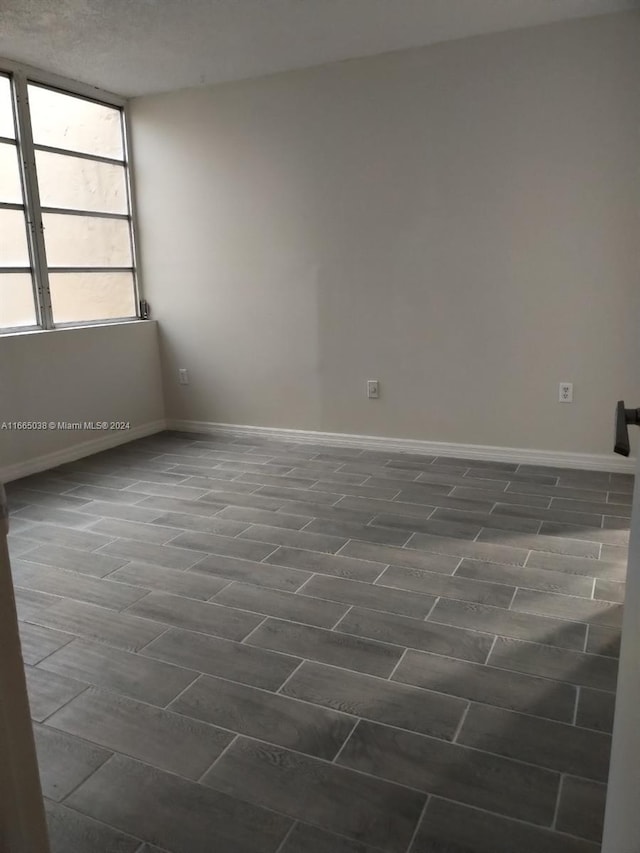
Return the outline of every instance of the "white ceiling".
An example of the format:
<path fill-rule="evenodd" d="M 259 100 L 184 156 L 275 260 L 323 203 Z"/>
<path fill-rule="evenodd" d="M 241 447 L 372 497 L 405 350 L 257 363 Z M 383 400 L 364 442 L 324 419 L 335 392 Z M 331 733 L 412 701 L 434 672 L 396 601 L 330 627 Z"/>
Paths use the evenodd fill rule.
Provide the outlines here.
<path fill-rule="evenodd" d="M 636 8 L 640 0 L 0 0 L 0 57 L 16 60 L 124 95 L 139 95 L 250 77 L 475 35 Z"/>

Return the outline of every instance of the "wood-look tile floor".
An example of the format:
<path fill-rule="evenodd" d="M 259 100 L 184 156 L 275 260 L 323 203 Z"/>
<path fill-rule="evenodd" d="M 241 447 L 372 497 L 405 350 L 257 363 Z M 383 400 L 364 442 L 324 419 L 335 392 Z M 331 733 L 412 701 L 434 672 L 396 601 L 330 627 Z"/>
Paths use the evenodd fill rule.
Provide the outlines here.
<path fill-rule="evenodd" d="M 632 488 L 631 476 L 293 443 L 223 439 L 165 433 L 8 485 L 12 510 L 10 545 L 29 691 L 54 853 L 573 853 L 598 853 L 607 778 Z"/>

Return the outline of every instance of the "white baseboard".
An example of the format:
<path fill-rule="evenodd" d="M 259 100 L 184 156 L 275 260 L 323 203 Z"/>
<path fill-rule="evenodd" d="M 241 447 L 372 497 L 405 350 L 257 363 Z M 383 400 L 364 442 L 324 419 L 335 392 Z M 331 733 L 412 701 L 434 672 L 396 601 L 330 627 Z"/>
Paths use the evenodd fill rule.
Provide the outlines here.
<path fill-rule="evenodd" d="M 385 437 L 242 425 L 182 420 L 167 420 L 166 429 L 195 433 L 278 439 L 286 441 L 332 445 L 349 446 L 361 449 L 373 449 L 490 461 L 613 472 L 635 473 L 635 458 L 628 459 L 610 454 L 591 454 L 441 442 Z"/>
<path fill-rule="evenodd" d="M 82 442 L 61 450 L 46 454 L 18 463 L 0 468 L 0 483 L 8 482 L 53 468 L 58 466 L 117 446 L 144 437 L 166 430 L 166 424 L 164 420 L 159 420 L 135 427 L 129 430 L 111 431 L 107 434 L 103 434 L 98 438 Z"/>

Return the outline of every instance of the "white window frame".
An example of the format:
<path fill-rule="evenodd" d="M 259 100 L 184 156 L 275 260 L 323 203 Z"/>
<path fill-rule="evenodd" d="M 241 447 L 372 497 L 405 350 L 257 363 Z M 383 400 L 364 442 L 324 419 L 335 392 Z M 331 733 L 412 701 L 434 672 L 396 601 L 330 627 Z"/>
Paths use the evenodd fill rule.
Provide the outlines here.
<path fill-rule="evenodd" d="M 1 272 L 29 272 L 32 276 L 37 325 L 14 327 L 0 327 L 0 335 L 14 335 L 71 328 L 121 324 L 141 319 L 141 285 L 136 241 L 137 221 L 133 184 L 128 100 L 124 97 L 23 64 L 0 58 L 0 74 L 9 78 L 15 106 L 16 143 L 19 157 L 31 268 L 0 267 Z M 125 269 L 121 267 L 95 268 L 75 267 L 51 268 L 56 272 L 81 272 L 85 271 L 130 272 L 132 276 L 136 314 L 128 317 L 54 324 L 49 283 L 49 269 L 47 265 L 42 217 L 43 208 L 40 202 L 36 169 L 35 151 L 41 149 L 106 162 L 117 161 L 88 154 L 43 146 L 34 146 L 28 102 L 28 84 L 34 84 L 120 110 L 123 148 L 123 162 L 129 215 L 115 215 L 72 210 L 45 206 L 44 212 L 126 219 L 129 225 L 132 266 Z M 1 209 L 16 209 L 17 205 L 0 202 Z"/>

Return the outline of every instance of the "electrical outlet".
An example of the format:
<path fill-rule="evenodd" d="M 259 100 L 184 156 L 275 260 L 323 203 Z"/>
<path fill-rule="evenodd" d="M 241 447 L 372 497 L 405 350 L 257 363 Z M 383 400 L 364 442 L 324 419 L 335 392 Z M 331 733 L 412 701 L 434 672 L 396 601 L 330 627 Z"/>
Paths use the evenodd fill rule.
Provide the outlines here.
<path fill-rule="evenodd" d="M 187 369 L 178 369 L 178 378 L 179 384 L 185 385 L 189 385 L 189 378 Z"/>
<path fill-rule="evenodd" d="M 367 380 L 367 397 L 370 399 L 379 399 L 379 380 Z"/>
<path fill-rule="evenodd" d="M 560 382 L 559 385 L 559 395 L 558 400 L 562 403 L 573 403 L 573 383 L 569 382 Z"/>

